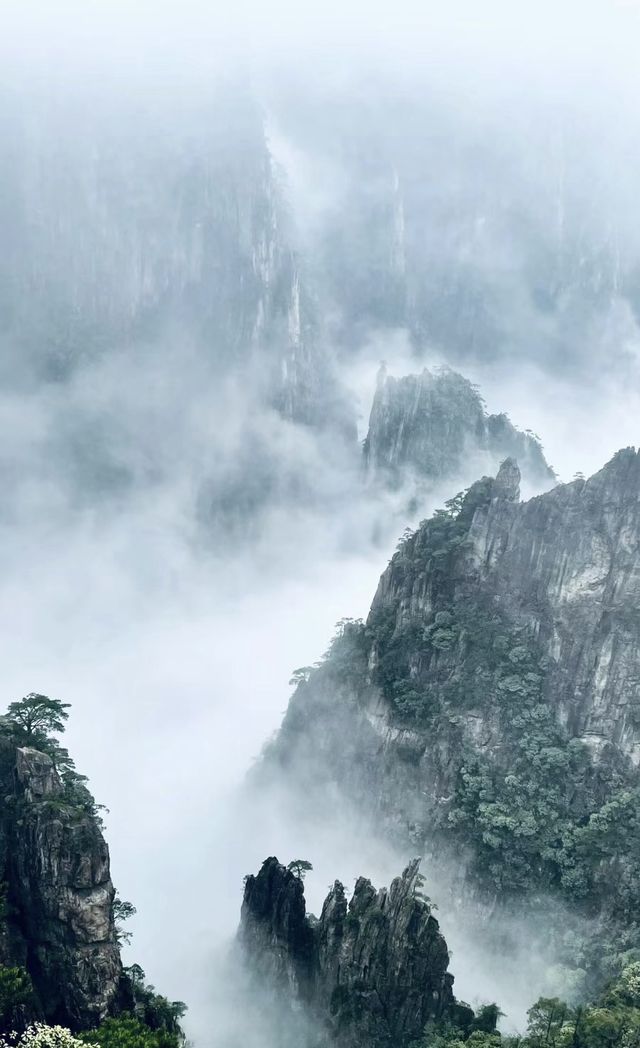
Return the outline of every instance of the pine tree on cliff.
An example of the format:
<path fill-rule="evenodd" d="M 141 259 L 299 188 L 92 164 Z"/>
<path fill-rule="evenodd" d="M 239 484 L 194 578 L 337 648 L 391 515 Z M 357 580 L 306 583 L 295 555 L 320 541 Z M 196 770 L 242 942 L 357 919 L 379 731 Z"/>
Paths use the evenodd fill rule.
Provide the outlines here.
<path fill-rule="evenodd" d="M 24 734 L 26 742 L 30 744 L 40 742 L 51 734 L 58 734 L 64 732 L 68 715 L 67 711 L 71 704 L 36 693 L 30 693 L 23 698 L 8 704 L 7 719 L 12 723 Z"/>

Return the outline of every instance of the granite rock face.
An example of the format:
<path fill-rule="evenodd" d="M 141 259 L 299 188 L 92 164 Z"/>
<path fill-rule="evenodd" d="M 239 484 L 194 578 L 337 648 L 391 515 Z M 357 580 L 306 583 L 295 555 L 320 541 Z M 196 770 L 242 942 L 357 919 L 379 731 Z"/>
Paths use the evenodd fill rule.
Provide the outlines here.
<path fill-rule="evenodd" d="M 25 967 L 31 977 L 37 998 L 37 1010 L 48 1021 L 59 1022 L 77 1029 L 95 1025 L 116 1006 L 122 970 L 113 917 L 114 890 L 110 875 L 109 853 L 96 816 L 71 798 L 50 756 L 29 747 L 16 748 L 10 741 L 0 739 L 0 779 L 3 799 L 0 808 L 0 877 L 5 887 L 0 963 Z"/>
<path fill-rule="evenodd" d="M 590 905 L 592 916 L 605 910 L 629 929 L 637 906 L 637 838 L 633 813 L 640 771 L 640 454 L 626 448 L 592 478 L 564 484 L 526 502 L 518 501 L 520 474 L 514 460 L 506 460 L 496 478 L 479 480 L 450 512 L 435 515 L 402 542 L 382 576 L 366 623 L 348 623 L 319 667 L 300 683 L 292 698 L 279 736 L 268 750 L 261 773 L 275 771 L 308 797 L 327 785 L 402 844 L 437 855 L 449 851 L 456 865 L 475 872 L 488 900 L 557 889 L 573 905 Z"/>
<path fill-rule="evenodd" d="M 476 513 L 469 531 L 471 571 L 494 589 L 511 616 L 532 630 L 555 666 L 550 683 L 559 720 L 566 724 L 572 737 L 581 738 L 597 754 L 610 745 L 637 766 L 640 760 L 640 649 L 640 621 L 637 610 L 640 599 L 640 455 L 630 448 L 619 452 L 595 477 L 560 486 L 543 496 L 520 505 L 493 500 Z"/>
<path fill-rule="evenodd" d="M 240 938 L 247 955 L 260 965 L 267 981 L 277 990 L 283 991 L 295 999 L 307 1000 L 310 994 L 314 963 L 314 937 L 312 928 L 307 919 L 303 881 L 280 865 L 275 857 L 266 860 L 257 876 L 249 876 L 246 881 L 242 910 Z"/>
<path fill-rule="evenodd" d="M 388 376 L 383 366 L 380 371 L 363 451 L 366 473 L 370 482 L 381 483 L 393 488 L 407 487 L 417 493 L 439 480 L 481 475 L 485 472 L 495 472 L 501 461 L 510 456 L 517 458 L 525 479 L 532 489 L 547 487 L 556 479 L 546 461 L 540 444 L 535 435 L 518 430 L 505 415 L 488 415 L 477 388 L 461 375 L 449 369 L 427 370 L 398 379 Z"/>
<path fill-rule="evenodd" d="M 427 902 L 419 894 L 418 862 L 413 862 L 389 887 L 376 890 L 367 878 L 358 878 L 350 901 L 341 882 L 336 881 L 325 900 L 319 920 L 307 915 L 302 881 L 272 858 L 266 860 L 257 876 L 247 877 L 239 936 L 248 964 L 294 1008 L 305 1008 L 312 1024 L 323 1029 L 317 1043 L 355 1048 L 401 1048 L 422 1035 L 426 1022 L 450 1016 L 457 1006 L 453 996 L 453 977 L 448 972 L 449 957 L 446 944 Z"/>

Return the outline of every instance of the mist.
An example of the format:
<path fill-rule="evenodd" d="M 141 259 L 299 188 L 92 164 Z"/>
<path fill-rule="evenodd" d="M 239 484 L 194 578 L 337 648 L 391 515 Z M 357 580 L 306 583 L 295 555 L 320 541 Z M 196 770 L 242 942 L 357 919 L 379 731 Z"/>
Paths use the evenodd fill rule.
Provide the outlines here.
<path fill-rule="evenodd" d="M 5 702 L 36 690 L 73 704 L 66 742 L 105 814 L 115 884 L 138 909 L 128 952 L 162 993 L 189 1004 L 185 1028 L 196 1046 L 227 1045 L 238 1032 L 220 973 L 221 958 L 237 927 L 243 879 L 269 854 L 310 857 L 309 904 L 316 909 L 336 876 L 350 886 L 358 873 L 386 885 L 408 859 L 343 815 L 325 825 L 286 820 L 284 805 L 260 817 L 240 796 L 245 777 L 287 709 L 291 671 L 320 659 L 338 619 L 365 617 L 382 571 L 402 531 L 476 479 L 475 464 L 437 487 L 411 516 L 401 496 L 364 491 L 359 457 L 381 359 L 395 376 L 446 365 L 478 383 L 488 408 L 537 433 L 560 480 L 596 471 L 619 448 L 636 442 L 640 402 L 640 222 L 636 205 L 640 126 L 630 101 L 638 86 L 636 55 L 640 10 L 635 3 L 484 4 L 385 4 L 309 7 L 244 3 L 221 15 L 204 3 L 40 3 L 5 4 L 0 15 L 1 92 L 0 195 L 0 327 L 1 625 Z M 490 965 L 445 911 L 441 915 L 462 995 L 498 1001 L 518 1026 L 554 958 L 535 955 L 515 991 L 504 967 Z M 317 390 L 321 423 L 307 409 Z"/>

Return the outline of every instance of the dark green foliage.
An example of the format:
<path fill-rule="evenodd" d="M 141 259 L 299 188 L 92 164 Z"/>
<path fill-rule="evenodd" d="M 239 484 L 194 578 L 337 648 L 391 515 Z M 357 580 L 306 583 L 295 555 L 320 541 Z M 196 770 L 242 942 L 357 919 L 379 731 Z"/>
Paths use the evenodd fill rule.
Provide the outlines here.
<path fill-rule="evenodd" d="M 183 1043 L 183 1038 L 178 1034 L 163 1028 L 152 1029 L 133 1014 L 124 1014 L 116 1018 L 110 1018 L 104 1021 L 97 1029 L 88 1031 L 79 1035 L 80 1039 L 91 1045 L 97 1045 L 101 1048 L 179 1048 Z"/>
<path fill-rule="evenodd" d="M 65 728 L 65 723 L 68 719 L 67 710 L 70 704 L 35 693 L 30 693 L 22 699 L 8 704 L 7 719 L 15 727 L 17 734 L 23 738 L 23 744 L 40 748 L 43 742 L 47 743 L 49 735 L 62 733 Z"/>
<path fill-rule="evenodd" d="M 364 654 L 366 646 L 365 630 L 362 621 L 349 618 L 345 618 L 336 623 L 336 631 L 329 648 L 318 665 L 330 664 L 332 671 L 347 671 L 353 666 L 353 660 Z"/>
<path fill-rule="evenodd" d="M 476 511 L 491 499 L 493 482 L 485 478 L 453 499 L 415 532 L 406 532 L 391 563 L 395 590 L 422 594 L 415 611 L 395 598 L 376 602 L 364 630 L 373 657 L 373 678 L 389 702 L 397 725 L 428 730 L 432 746 L 440 738 L 459 754 L 460 764 L 454 793 L 446 810 L 439 812 L 439 832 L 454 838 L 473 855 L 471 871 L 490 891 L 520 893 L 553 887 L 573 903 L 597 911 L 605 895 L 610 895 L 613 870 L 618 891 L 614 915 L 630 929 L 640 908 L 640 792 L 629 770 L 600 761 L 597 772 L 585 746 L 571 737 L 555 716 L 554 667 L 526 625 L 519 626 L 485 586 L 474 586 L 473 571 L 466 559 L 468 526 Z M 464 730 L 469 713 L 480 718 L 494 741 L 491 746 L 478 746 Z"/>
<path fill-rule="evenodd" d="M 528 1024 L 526 1036 L 516 1038 L 503 1038 L 504 1048 L 640 1048 L 640 964 L 636 963 L 626 967 L 617 980 L 608 987 L 593 1004 L 575 1007 L 571 1007 L 558 998 L 541 998 L 528 1010 Z"/>
<path fill-rule="evenodd" d="M 64 796 L 44 802 L 56 808 L 58 812 L 72 817 L 74 813 L 79 817 L 89 814 L 101 824 L 101 812 L 105 810 L 103 806 L 97 805 L 86 785 L 88 779 L 76 771 L 75 765 L 67 750 L 54 736 L 64 732 L 69 715 L 70 704 L 34 692 L 9 704 L 6 716 L 2 718 L 1 727 L 4 734 L 9 736 L 16 745 L 32 747 L 48 755 L 52 760 L 64 786 Z"/>
<path fill-rule="evenodd" d="M 450 826 L 473 841 L 477 866 L 501 889 L 512 890 L 549 882 L 561 885 L 568 840 L 576 821 L 572 800 L 587 778 L 589 759 L 582 745 L 570 741 L 565 731 L 561 728 L 543 694 L 544 662 L 523 630 L 510 630 L 494 618 L 486 631 L 487 651 L 482 678 L 483 704 L 494 709 L 500 733 L 503 761 L 469 748 L 460 769 L 455 800 L 448 817 Z"/>
<path fill-rule="evenodd" d="M 131 939 L 131 933 L 127 931 L 123 930 L 122 924 L 136 914 L 136 909 L 131 902 L 121 900 L 117 894 L 113 901 L 113 917 L 115 925 L 118 944 L 120 945 L 129 943 Z"/>
<path fill-rule="evenodd" d="M 506 623 L 496 636 L 495 620 L 486 633 L 487 649 L 482 680 L 484 711 L 494 708 L 500 735 L 500 752 L 487 754 L 468 746 L 460 769 L 454 802 L 448 816 L 451 828 L 474 846 L 476 872 L 504 892 L 554 887 L 575 904 L 598 907 L 605 896 L 611 896 L 612 863 L 617 869 L 615 880 L 619 893 L 614 906 L 614 915 L 628 923 L 640 906 L 640 875 L 636 875 L 640 854 L 639 789 L 630 787 L 624 770 L 601 766 L 596 774 L 588 750 L 559 724 L 545 690 L 545 679 L 550 668 L 524 630 L 509 629 Z M 472 681 L 467 683 L 466 696 L 473 695 Z"/>
<path fill-rule="evenodd" d="M 541 998 L 528 1010 L 527 1041 L 533 1046 L 554 1046 L 563 1041 L 563 1033 L 568 1025 L 574 1018 L 574 1014 L 567 1004 L 557 998 Z"/>
<path fill-rule="evenodd" d="M 489 1003 L 479 1007 L 472 1024 L 472 1030 L 478 1031 L 484 1033 L 495 1033 L 499 1019 L 504 1015 L 495 1003 Z"/>
<path fill-rule="evenodd" d="M 146 1028 L 166 1034 L 172 1040 L 153 1042 L 160 1048 L 172 1048 L 183 1041 L 180 1021 L 186 1011 L 186 1005 L 180 1001 L 170 1001 L 162 995 L 156 993 L 155 988 L 146 982 L 145 972 L 139 965 L 135 964 L 123 970 L 124 997 L 130 1001 L 130 1010 Z"/>
<path fill-rule="evenodd" d="M 503 1014 L 495 1003 L 481 1005 L 476 1013 L 467 1005 L 461 1002 L 456 1002 L 451 1013 L 444 1020 L 429 1023 L 421 1040 L 412 1044 L 410 1048 L 458 1048 L 464 1044 L 474 1048 L 498 1048 L 503 1041 L 496 1029 L 498 1021 Z"/>
<path fill-rule="evenodd" d="M 291 860 L 286 869 L 293 873 L 298 879 L 303 880 L 306 873 L 313 870 L 313 866 L 309 861 L 302 859 Z"/>
<path fill-rule="evenodd" d="M 398 622 L 397 609 L 388 601 L 373 607 L 366 626 L 366 636 L 376 653 L 375 680 L 394 709 L 399 721 L 406 726 L 429 726 L 442 710 L 442 687 L 448 682 L 441 677 L 439 655 L 449 656 L 470 647 L 472 623 L 466 621 L 466 608 L 457 606 L 455 586 L 459 573 L 456 567 L 457 560 L 466 548 L 469 522 L 477 508 L 491 497 L 491 481 L 478 481 L 467 493 L 463 492 L 450 500 L 415 532 L 405 532 L 392 561 L 395 574 L 400 582 L 405 578 L 428 579 L 429 591 L 437 595 L 438 609 L 430 622 L 421 615 Z"/>
<path fill-rule="evenodd" d="M 15 1030 L 20 1030 L 24 1029 L 33 1015 L 35 1006 L 34 991 L 30 976 L 24 968 L 0 965 L 0 1033 Z"/>
<path fill-rule="evenodd" d="M 540 998 L 528 1011 L 527 1032 L 522 1036 L 501 1036 L 496 1027 L 501 1014 L 496 1004 L 482 1006 L 475 1015 L 466 1005 L 457 1005 L 458 1013 L 444 1022 L 429 1024 L 422 1039 L 411 1048 L 500 1048 L 640 1048 L 640 963 L 626 967 L 618 979 L 591 1005 L 571 1007 L 559 998 Z"/>

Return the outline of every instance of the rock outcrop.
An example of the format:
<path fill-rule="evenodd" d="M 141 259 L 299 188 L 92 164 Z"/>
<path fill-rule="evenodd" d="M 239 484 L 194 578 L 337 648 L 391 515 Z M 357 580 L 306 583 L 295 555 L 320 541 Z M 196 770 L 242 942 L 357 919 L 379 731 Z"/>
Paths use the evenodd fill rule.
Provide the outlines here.
<path fill-rule="evenodd" d="M 0 945 L 0 964 L 24 968 L 30 975 L 35 992 L 34 1013 L 47 1020 L 80 1029 L 95 1025 L 115 1007 L 123 975 L 113 916 L 114 890 L 110 875 L 109 853 L 96 815 L 87 801 L 88 793 L 81 785 L 77 794 L 62 779 L 49 755 L 28 747 L 17 747 L 8 739 L 0 739 L 0 880 L 3 886 Z"/>
<path fill-rule="evenodd" d="M 533 434 L 519 431 L 505 415 L 488 415 L 477 388 L 461 375 L 449 369 L 427 370 L 397 379 L 387 375 L 383 366 L 380 371 L 363 451 L 366 473 L 370 483 L 383 484 L 392 488 L 407 488 L 409 494 L 418 495 L 438 480 L 476 476 L 486 472 L 494 472 L 507 456 L 517 458 L 525 480 L 533 491 L 548 487 L 556 477 L 546 462 L 540 443 Z"/>
<path fill-rule="evenodd" d="M 330 783 L 407 846 L 454 858 L 488 900 L 553 893 L 594 917 L 605 914 L 611 928 L 624 929 L 625 948 L 640 941 L 635 916 L 640 905 L 638 807 L 640 791 L 640 454 L 623 449 L 593 478 L 565 484 L 527 502 L 518 502 L 519 472 L 512 459 L 503 464 L 496 479 L 481 479 L 468 493 L 403 540 L 382 577 L 366 623 L 346 623 L 323 662 L 295 690 L 279 738 L 267 752 L 263 773 L 276 766 L 309 799 L 318 785 Z"/>
<path fill-rule="evenodd" d="M 246 879 L 239 939 L 249 965 L 292 1009 L 304 1009 L 315 1029 L 322 1029 L 316 1043 L 354 1048 L 403 1048 L 421 1036 L 428 1021 L 461 1016 L 470 1010 L 455 1004 L 447 947 L 427 901 L 420 896 L 418 865 L 416 860 L 387 888 L 376 890 L 367 878 L 358 878 L 350 901 L 341 882 L 336 881 L 325 900 L 319 920 L 307 915 L 302 880 L 272 857 L 266 860 L 257 876 Z"/>

